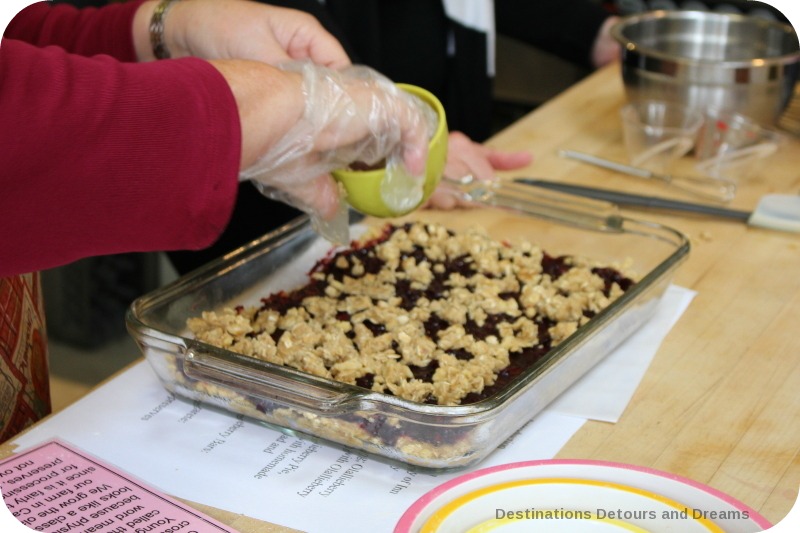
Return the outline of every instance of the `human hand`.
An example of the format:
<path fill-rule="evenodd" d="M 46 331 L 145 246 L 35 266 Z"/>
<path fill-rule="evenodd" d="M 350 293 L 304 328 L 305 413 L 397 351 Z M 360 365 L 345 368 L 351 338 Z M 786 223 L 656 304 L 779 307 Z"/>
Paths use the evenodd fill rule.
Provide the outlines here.
<path fill-rule="evenodd" d="M 450 209 L 472 205 L 458 189 L 456 185 L 447 180 L 458 181 L 467 176 L 471 176 L 473 180 L 492 181 L 496 179 L 496 170 L 511 170 L 524 167 L 530 164 L 532 160 L 531 154 L 523 151 L 517 152 L 503 152 L 475 142 L 461 132 L 456 131 L 449 134 L 448 157 L 444 172 L 444 178 L 427 202 L 426 207 L 440 209 Z"/>
<path fill-rule="evenodd" d="M 242 179 L 253 180 L 266 196 L 288 203 L 322 219 L 330 218 L 337 213 L 340 204 L 338 190 L 329 174 L 333 170 L 347 167 L 356 162 L 370 166 L 378 164 L 405 169 L 408 174 L 422 180 L 424 176 L 429 140 L 436 126 L 436 116 L 432 109 L 368 67 L 347 67 L 341 70 L 330 69 L 307 62 L 285 64 L 279 69 L 271 69 L 273 80 L 256 79 L 246 70 L 226 74 L 230 62 L 212 62 L 228 78 L 233 78 L 232 86 L 244 80 L 241 95 L 237 96 L 243 128 Z M 264 95 L 273 93 L 273 86 L 285 94 L 286 102 L 270 98 L 271 104 L 263 103 Z M 244 70 L 255 65 L 268 66 L 259 63 L 242 62 Z"/>
<path fill-rule="evenodd" d="M 591 51 L 591 60 L 592 64 L 595 68 L 599 68 L 619 58 L 620 54 L 620 45 L 611 35 L 610 30 L 620 19 L 616 16 L 611 16 L 605 20 L 598 32 Z"/>
<path fill-rule="evenodd" d="M 315 63 L 333 68 L 339 68 L 350 64 L 350 60 L 338 40 L 323 28 L 316 18 L 302 11 L 274 6 L 247 0 L 184 0 L 173 3 L 164 19 L 164 37 L 166 46 L 173 58 L 191 56 L 209 59 L 246 59 L 260 61 L 275 65 L 291 60 L 310 60 Z M 149 39 L 149 22 L 158 1 L 149 1 L 142 4 L 134 20 L 134 41 L 139 60 L 150 60 L 155 59 Z"/>

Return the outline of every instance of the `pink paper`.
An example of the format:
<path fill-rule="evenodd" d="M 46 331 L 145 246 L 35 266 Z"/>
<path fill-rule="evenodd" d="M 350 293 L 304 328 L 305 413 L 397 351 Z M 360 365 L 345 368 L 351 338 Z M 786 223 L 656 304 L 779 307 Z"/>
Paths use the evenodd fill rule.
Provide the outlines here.
<path fill-rule="evenodd" d="M 0 484 L 4 501 L 9 510 L 20 522 L 37 531 L 56 533 L 101 531 L 105 533 L 142 532 L 166 533 L 213 532 L 235 532 L 226 526 L 87 454 L 59 440 L 53 440 L 14 455 L 0 463 Z"/>

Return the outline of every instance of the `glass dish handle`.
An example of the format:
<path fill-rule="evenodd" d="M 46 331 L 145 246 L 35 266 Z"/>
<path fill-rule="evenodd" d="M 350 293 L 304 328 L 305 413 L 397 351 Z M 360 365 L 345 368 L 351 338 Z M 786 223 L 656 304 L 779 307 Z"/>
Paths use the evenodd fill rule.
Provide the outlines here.
<path fill-rule="evenodd" d="M 505 180 L 485 181 L 475 180 L 471 175 L 460 180 L 442 179 L 465 200 L 472 203 L 512 210 L 529 215 L 591 230 L 610 232 L 619 232 L 624 224 L 617 205 L 608 202 L 580 197 L 552 190 L 543 190 Z"/>
<path fill-rule="evenodd" d="M 301 406 L 318 412 L 335 411 L 341 414 L 343 401 L 353 398 L 353 392 L 311 383 L 307 380 L 301 381 L 295 376 L 283 376 L 273 371 L 268 375 L 264 375 L 264 365 L 276 366 L 260 360 L 244 356 L 237 356 L 233 358 L 223 358 L 196 348 L 189 348 L 184 356 L 183 369 L 186 376 L 192 379 L 212 383 L 240 393 L 257 396 L 292 407 Z"/>

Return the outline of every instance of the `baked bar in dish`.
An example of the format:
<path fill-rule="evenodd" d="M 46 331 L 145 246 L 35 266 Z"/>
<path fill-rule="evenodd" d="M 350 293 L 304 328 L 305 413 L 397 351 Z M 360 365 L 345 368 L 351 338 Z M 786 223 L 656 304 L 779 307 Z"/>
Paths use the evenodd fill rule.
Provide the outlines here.
<path fill-rule="evenodd" d="M 265 296 L 258 306 L 225 308 L 188 319 L 188 327 L 198 340 L 248 356 L 419 403 L 449 406 L 470 404 L 494 395 L 632 286 L 634 277 L 621 265 L 606 265 L 578 256 L 552 256 L 530 242 L 509 243 L 495 240 L 479 229 L 456 233 L 441 225 L 421 222 L 380 226 L 350 246 L 319 261 L 311 271 L 307 285 Z"/>

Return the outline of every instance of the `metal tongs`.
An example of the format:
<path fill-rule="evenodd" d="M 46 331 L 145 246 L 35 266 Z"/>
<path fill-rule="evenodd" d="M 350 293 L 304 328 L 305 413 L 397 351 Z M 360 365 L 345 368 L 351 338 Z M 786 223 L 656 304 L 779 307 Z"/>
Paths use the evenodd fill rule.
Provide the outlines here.
<path fill-rule="evenodd" d="M 697 176 L 684 176 L 656 173 L 645 169 L 608 160 L 585 153 L 568 150 L 560 150 L 559 155 L 566 158 L 573 159 L 630 175 L 663 182 L 683 191 L 704 199 L 719 202 L 729 202 L 736 195 L 736 184 L 732 181 L 727 179 Z"/>
<path fill-rule="evenodd" d="M 442 178 L 444 182 L 452 186 L 463 199 L 473 203 L 510 210 L 587 229 L 609 232 L 618 232 L 622 230 L 624 220 L 616 204 L 601 200 L 589 199 L 566 193 L 534 188 L 508 181 L 499 180 L 487 181 L 478 180 L 469 175 L 459 179 Z"/>

